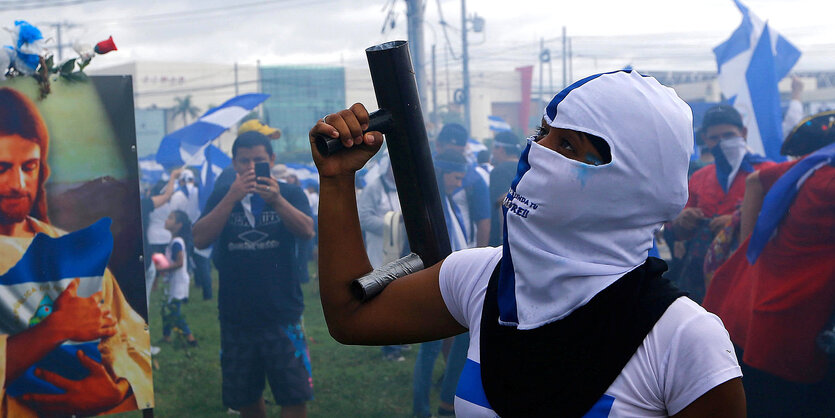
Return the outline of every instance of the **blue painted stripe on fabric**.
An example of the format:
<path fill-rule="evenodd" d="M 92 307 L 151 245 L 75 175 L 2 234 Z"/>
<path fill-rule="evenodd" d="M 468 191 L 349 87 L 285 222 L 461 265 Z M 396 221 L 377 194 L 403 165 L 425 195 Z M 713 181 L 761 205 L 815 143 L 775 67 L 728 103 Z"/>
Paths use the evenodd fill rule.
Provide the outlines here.
<path fill-rule="evenodd" d="M 632 69 L 624 69 L 591 75 L 572 84 L 564 89 L 553 98 L 546 108 L 546 113 L 551 120 L 556 119 L 557 107 L 565 98 L 570 92 L 587 83 L 601 76 L 620 72 L 631 73 Z"/>
<path fill-rule="evenodd" d="M 766 157 L 774 161 L 785 161 L 785 157 L 780 154 L 783 136 L 782 131 L 782 120 L 778 87 L 778 80 L 775 73 L 775 62 L 771 47 L 769 26 L 766 24 L 752 55 L 750 63 L 746 71 L 746 80 L 751 99 L 754 114 L 759 130 L 762 143 Z"/>
<path fill-rule="evenodd" d="M 592 407 L 582 418 L 603 418 L 608 417 L 612 409 L 615 398 L 609 395 L 604 394 Z"/>
<path fill-rule="evenodd" d="M 461 399 L 479 406 L 493 410 L 490 406 L 483 388 L 481 377 L 480 364 L 468 358 L 461 373 L 456 390 L 456 396 Z"/>
<path fill-rule="evenodd" d="M 113 238 L 110 231 L 111 219 L 106 217 L 86 228 L 57 238 L 53 238 L 41 233 L 37 234 L 21 259 L 0 278 L 0 285 L 12 285 L 24 283 L 40 283 L 57 281 L 68 278 L 85 277 L 95 277 L 103 275 L 113 248 Z"/>
<path fill-rule="evenodd" d="M 516 300 L 515 295 L 515 276 L 508 238 L 507 225 L 507 207 L 502 205 L 503 220 L 504 224 L 503 233 L 503 254 L 501 263 L 497 294 L 500 321 L 506 323 L 518 323 L 518 317 Z M 521 154 L 519 162 L 517 166 L 517 174 L 511 184 L 511 188 L 506 198 L 512 200 L 512 194 L 516 189 L 523 176 L 530 170 L 529 155 L 533 142 L 529 142 Z"/>

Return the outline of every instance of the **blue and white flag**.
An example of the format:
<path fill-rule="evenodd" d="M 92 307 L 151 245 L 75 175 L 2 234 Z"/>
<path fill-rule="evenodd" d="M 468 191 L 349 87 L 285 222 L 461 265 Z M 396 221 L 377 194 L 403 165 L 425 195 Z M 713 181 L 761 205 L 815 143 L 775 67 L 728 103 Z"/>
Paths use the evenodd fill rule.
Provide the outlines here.
<path fill-rule="evenodd" d="M 487 147 L 481 142 L 470 137 L 467 141 L 465 151 L 465 157 L 467 157 L 468 162 L 472 164 L 477 164 L 477 157 L 480 152 L 487 150 Z"/>
<path fill-rule="evenodd" d="M 232 161 L 230 157 L 224 153 L 218 148 L 213 145 L 209 145 L 204 152 L 205 160 L 200 167 L 200 184 L 199 205 L 201 212 L 214 188 L 217 177 L 222 173 L 225 168 L 231 165 Z"/>
<path fill-rule="evenodd" d="M 714 48 L 718 69 L 718 79 L 721 91 L 733 106 L 741 113 L 744 123 L 748 130 L 747 141 L 754 153 L 764 155 L 772 160 L 781 161 L 786 160 L 779 152 L 783 138 L 781 109 L 778 82 L 787 75 L 802 54 L 799 50 L 755 15 L 738 0 L 733 0 L 743 15 L 743 21 L 727 41 Z"/>
<path fill-rule="evenodd" d="M 252 93 L 238 96 L 227 101 L 220 106 L 209 110 L 195 122 L 168 135 L 163 138 L 157 153 L 157 162 L 167 167 L 187 165 L 192 166 L 201 166 L 205 160 L 204 150 L 208 143 L 233 126 L 245 116 L 255 107 L 267 99 L 270 95 Z"/>
<path fill-rule="evenodd" d="M 303 187 L 307 187 L 309 185 L 313 185 L 318 188 L 319 182 L 319 176 L 318 171 L 315 166 L 306 164 L 296 163 L 286 163 L 285 165 L 287 169 L 287 174 L 293 174 L 298 178 Z"/>
<path fill-rule="evenodd" d="M 221 105 L 208 111 L 195 122 L 164 137 L 156 154 L 156 162 L 167 168 L 184 166 L 199 167 L 201 175 L 201 185 L 200 203 L 201 209 L 210 194 L 217 176 L 231 163 L 231 159 L 218 148 L 210 145 L 210 141 L 214 140 L 226 130 L 233 126 L 257 106 L 267 99 L 270 95 L 264 94 L 251 93 L 234 97 Z"/>
<path fill-rule="evenodd" d="M 512 131 L 512 128 L 510 124 L 506 122 L 502 117 L 490 115 L 488 117 L 489 129 L 496 132 L 508 131 Z"/>
<path fill-rule="evenodd" d="M 53 303 L 74 279 L 80 278 L 77 295 L 81 297 L 87 297 L 101 290 L 103 277 L 113 246 L 113 238 L 110 231 L 111 219 L 104 218 L 86 228 L 54 239 L 42 233 L 37 234 L 18 262 L 0 277 L 0 332 L 11 336 L 36 326 L 52 313 Z M 97 340 L 84 342 L 66 342 L 45 356 L 18 378 L 6 384 L 7 392 L 14 397 L 27 393 L 63 393 L 63 390 L 35 376 L 34 369 L 39 368 L 50 371 L 70 380 L 81 380 L 90 373 L 78 360 L 76 352 L 80 350 L 97 362 L 102 361 Z M 4 253 L 3 257 L 15 256 Z"/>

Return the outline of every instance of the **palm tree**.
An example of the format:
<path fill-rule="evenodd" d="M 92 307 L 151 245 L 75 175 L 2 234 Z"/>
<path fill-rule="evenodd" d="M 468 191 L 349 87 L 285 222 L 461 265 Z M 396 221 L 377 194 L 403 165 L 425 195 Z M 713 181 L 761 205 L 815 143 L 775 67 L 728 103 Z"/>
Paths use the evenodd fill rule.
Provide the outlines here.
<path fill-rule="evenodd" d="M 187 121 L 189 117 L 193 118 L 197 116 L 200 110 L 197 106 L 194 106 L 191 100 L 191 95 L 188 95 L 184 97 L 175 97 L 176 103 L 172 110 L 172 117 L 175 118 L 182 115 L 184 124 L 182 125 L 185 126 L 188 124 Z"/>

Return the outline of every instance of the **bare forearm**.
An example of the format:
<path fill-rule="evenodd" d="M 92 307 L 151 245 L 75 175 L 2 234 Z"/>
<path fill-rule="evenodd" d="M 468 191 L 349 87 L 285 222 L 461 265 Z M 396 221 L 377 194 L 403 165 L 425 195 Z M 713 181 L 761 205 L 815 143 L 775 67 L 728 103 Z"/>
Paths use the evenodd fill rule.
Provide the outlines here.
<path fill-rule="evenodd" d="M 350 285 L 353 280 L 371 271 L 372 267 L 368 259 L 363 243 L 359 219 L 357 214 L 353 175 L 345 175 L 340 177 L 322 178 L 320 187 L 321 193 L 319 220 L 319 255 L 320 293 L 325 317 L 331 332 L 335 336 L 344 331 L 343 326 L 350 321 L 350 315 L 360 306 L 360 302 L 353 298 L 350 292 Z"/>
<path fill-rule="evenodd" d="M 476 245 L 479 247 L 483 247 L 487 246 L 489 242 L 491 224 L 490 226 L 490 218 L 486 218 L 476 222 Z"/>
<path fill-rule="evenodd" d="M 162 194 L 155 196 L 151 197 L 154 207 L 157 208 L 162 205 L 169 201 L 169 200 L 173 194 L 174 190 L 174 177 L 171 178 L 165 187 Z"/>
<path fill-rule="evenodd" d="M 313 222 L 312 218 L 296 208 L 285 199 L 280 196 L 272 206 L 276 211 L 290 232 L 297 237 L 305 239 L 309 239 L 313 238 L 314 234 Z"/>
<path fill-rule="evenodd" d="M 211 245 L 220 235 L 234 207 L 237 202 L 230 198 L 228 193 L 207 215 L 199 220 L 193 227 L 193 238 L 194 246 L 199 249 L 204 249 Z"/>
<path fill-rule="evenodd" d="M 164 273 L 175 270 L 182 267 L 184 263 L 184 256 L 182 250 L 178 255 L 177 259 L 172 262 L 168 267 L 162 268 L 158 268 L 157 271 L 159 273 Z"/>
<path fill-rule="evenodd" d="M 65 340 L 58 331 L 51 326 L 49 320 L 45 318 L 44 322 L 8 338 L 6 352 L 6 368 L 5 381 L 10 382 L 20 376 L 30 367 L 59 345 Z"/>

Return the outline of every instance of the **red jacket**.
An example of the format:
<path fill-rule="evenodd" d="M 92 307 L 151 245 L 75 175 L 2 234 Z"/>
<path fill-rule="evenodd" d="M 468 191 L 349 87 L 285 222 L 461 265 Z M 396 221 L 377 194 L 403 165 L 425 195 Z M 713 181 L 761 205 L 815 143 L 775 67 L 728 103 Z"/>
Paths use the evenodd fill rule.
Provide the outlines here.
<path fill-rule="evenodd" d="M 835 309 L 835 167 L 827 166 L 821 168 L 805 181 L 773 238 L 768 242 L 754 265 L 749 264 L 746 257 L 748 239 L 716 272 L 707 292 L 703 305 L 722 319 L 734 343 L 743 349 L 746 364 L 793 382 L 812 383 L 822 380 L 827 370 L 828 364 L 827 356 L 815 345 L 815 338 L 823 329 Z M 766 190 L 795 163 L 788 162 L 760 171 L 760 180 Z"/>

